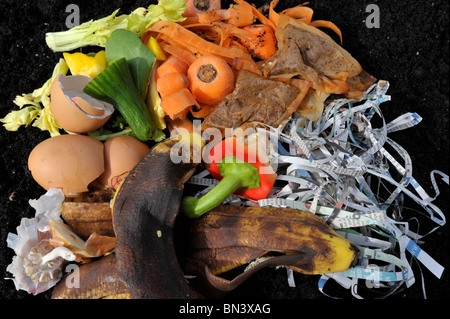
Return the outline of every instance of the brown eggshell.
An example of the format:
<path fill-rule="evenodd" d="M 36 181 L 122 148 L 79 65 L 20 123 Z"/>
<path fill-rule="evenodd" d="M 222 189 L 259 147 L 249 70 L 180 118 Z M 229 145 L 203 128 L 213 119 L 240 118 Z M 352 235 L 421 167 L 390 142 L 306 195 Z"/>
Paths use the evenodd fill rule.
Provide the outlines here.
<path fill-rule="evenodd" d="M 89 96 L 83 92 L 84 87 L 91 81 L 91 78 L 81 75 L 71 76 L 59 75 L 53 82 L 50 91 L 50 108 L 53 116 L 58 125 L 69 132 L 76 133 L 87 133 L 93 131 L 102 127 L 110 118 L 114 109 L 112 105 Z"/>
<path fill-rule="evenodd" d="M 105 168 L 104 173 L 100 176 L 99 181 L 104 186 L 109 186 L 114 188 L 127 173 L 148 153 L 149 147 L 134 137 L 130 136 L 119 136 L 108 139 L 105 143 L 104 148 Z"/>
<path fill-rule="evenodd" d="M 61 188 L 65 196 L 70 197 L 74 197 L 83 192 L 88 191 L 88 185 L 102 174 L 104 170 L 104 148 L 103 143 L 91 137 L 82 135 L 72 135 L 66 134 L 46 139 L 35 147 L 30 154 L 28 160 L 28 166 L 35 181 L 40 185 L 47 190 L 51 188 Z"/>

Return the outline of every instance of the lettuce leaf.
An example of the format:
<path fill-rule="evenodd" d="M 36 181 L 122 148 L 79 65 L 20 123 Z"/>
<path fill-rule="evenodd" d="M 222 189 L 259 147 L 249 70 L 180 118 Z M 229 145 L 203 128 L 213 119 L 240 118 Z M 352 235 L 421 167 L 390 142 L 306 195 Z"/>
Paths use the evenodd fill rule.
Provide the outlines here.
<path fill-rule="evenodd" d="M 91 20 L 71 29 L 64 31 L 47 33 L 45 40 L 50 49 L 56 52 L 70 51 L 87 46 L 96 46 L 105 47 L 107 40 L 113 31 L 119 29 L 125 29 L 133 32 L 140 37 L 145 30 L 151 25 L 161 20 L 176 22 L 182 21 L 185 19 L 182 15 L 186 7 L 186 0 L 162 0 L 157 4 L 150 5 L 147 9 L 141 7 L 136 9 L 128 15 L 122 15 L 118 16 L 119 8 L 110 15 L 97 20 Z"/>
<path fill-rule="evenodd" d="M 108 39 L 105 50 L 106 58 L 109 65 L 122 58 L 126 58 L 130 72 L 132 76 L 135 85 L 144 100 L 147 94 L 149 79 L 156 57 L 142 42 L 139 37 L 129 30 L 120 29 L 114 31 Z"/>

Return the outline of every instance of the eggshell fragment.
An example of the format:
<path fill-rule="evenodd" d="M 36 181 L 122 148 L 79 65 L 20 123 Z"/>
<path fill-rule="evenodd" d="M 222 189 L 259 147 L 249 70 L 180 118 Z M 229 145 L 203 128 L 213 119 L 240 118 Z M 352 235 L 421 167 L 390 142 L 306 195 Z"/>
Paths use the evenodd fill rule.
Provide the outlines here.
<path fill-rule="evenodd" d="M 99 181 L 102 185 L 115 188 L 127 174 L 148 152 L 149 148 L 146 144 L 131 136 L 117 136 L 107 140 L 104 145 L 104 150 L 105 168 L 104 173 L 99 177 Z"/>
<path fill-rule="evenodd" d="M 72 135 L 66 134 L 46 139 L 35 147 L 30 154 L 28 160 L 28 167 L 33 177 L 38 184 L 47 190 L 51 188 L 61 188 L 66 197 L 74 197 L 79 195 L 80 193 L 88 191 L 88 187 L 90 183 L 98 178 L 104 172 L 104 166 L 103 143 L 91 137 L 82 135 Z"/>
<path fill-rule="evenodd" d="M 53 116 L 58 125 L 69 132 L 76 133 L 87 133 L 100 128 L 109 120 L 115 108 L 110 104 L 99 100 L 92 97 L 83 92 L 84 87 L 91 81 L 90 77 L 83 75 L 68 76 L 60 75 L 55 78 L 52 84 L 50 91 L 50 108 Z"/>

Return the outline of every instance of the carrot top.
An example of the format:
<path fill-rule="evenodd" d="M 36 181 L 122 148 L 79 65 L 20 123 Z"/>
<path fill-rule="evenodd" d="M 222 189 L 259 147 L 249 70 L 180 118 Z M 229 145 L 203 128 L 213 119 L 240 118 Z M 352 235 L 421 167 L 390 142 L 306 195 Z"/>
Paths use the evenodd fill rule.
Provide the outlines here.
<path fill-rule="evenodd" d="M 188 74 L 189 87 L 198 102 L 208 105 L 214 105 L 221 101 L 226 95 L 232 91 L 234 87 L 235 75 L 231 68 L 225 60 L 220 57 L 213 55 L 206 55 L 196 61 L 189 67 Z"/>

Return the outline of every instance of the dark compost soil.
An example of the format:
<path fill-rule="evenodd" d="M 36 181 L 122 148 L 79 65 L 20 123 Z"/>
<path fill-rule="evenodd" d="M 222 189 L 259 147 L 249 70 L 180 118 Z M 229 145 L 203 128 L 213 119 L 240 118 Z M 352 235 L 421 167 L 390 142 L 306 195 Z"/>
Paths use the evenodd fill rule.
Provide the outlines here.
<path fill-rule="evenodd" d="M 390 82 L 391 101 L 381 104 L 386 123 L 407 112 L 416 112 L 424 119 L 420 124 L 407 130 L 391 133 L 390 137 L 404 147 L 411 157 L 414 169 L 413 176 L 432 197 L 434 193 L 429 173 L 435 169 L 449 174 L 449 109 L 448 0 L 428 1 L 392 1 L 386 0 L 350 1 L 315 0 L 309 3 L 315 11 L 315 19 L 331 20 L 341 28 L 344 38 L 343 47 L 351 53 L 367 71 L 376 77 Z M 44 42 L 45 32 L 65 30 L 66 6 L 72 2 L 80 7 L 81 22 L 106 16 L 117 8 L 121 8 L 121 13 L 128 13 L 139 6 L 147 6 L 150 1 L 97 0 L 93 1 L 77 0 L 66 1 L 46 0 L 28 1 L 0 0 L 0 119 L 16 107 L 12 102 L 17 94 L 29 93 L 43 84 L 50 76 L 54 66 L 61 54 L 51 52 Z M 12 282 L 3 279 L 11 275 L 5 271 L 13 256 L 13 251 L 6 246 L 7 232 L 14 232 L 22 217 L 34 217 L 34 211 L 28 204 L 28 200 L 40 197 L 45 192 L 33 180 L 27 168 L 27 159 L 31 149 L 42 140 L 48 138 L 48 134 L 32 127 L 22 128 L 17 132 L 9 132 L 0 126 L 0 298 L 24 299 L 33 297 L 22 291 L 16 291 Z M 321 294 L 317 288 L 318 277 L 295 274 L 296 288 L 289 288 L 285 269 L 266 269 L 257 274 L 226 298 L 264 298 L 307 299 L 328 298 Z M 431 299 L 447 299 L 449 295 L 449 226 L 445 225 L 423 239 L 422 248 L 446 268 L 441 279 L 437 279 L 424 267 L 418 268 L 418 263 L 413 263 L 417 282 L 411 287 L 391 296 L 398 299 L 418 299 L 424 297 L 421 281 L 421 271 L 425 282 L 426 296 Z M 365 8 L 370 4 L 377 4 L 380 10 L 380 28 L 366 28 L 365 20 L 368 15 Z M 448 187 L 438 180 L 442 193 L 434 203 L 446 214 L 449 210 Z M 279 6 L 286 7 L 304 2 L 282 0 Z M 32 298 L 49 298 L 49 293 Z M 414 204 L 406 200 L 405 206 Z M 265 1 L 255 1 L 258 6 Z M 343 297 L 350 293 L 341 291 Z"/>

